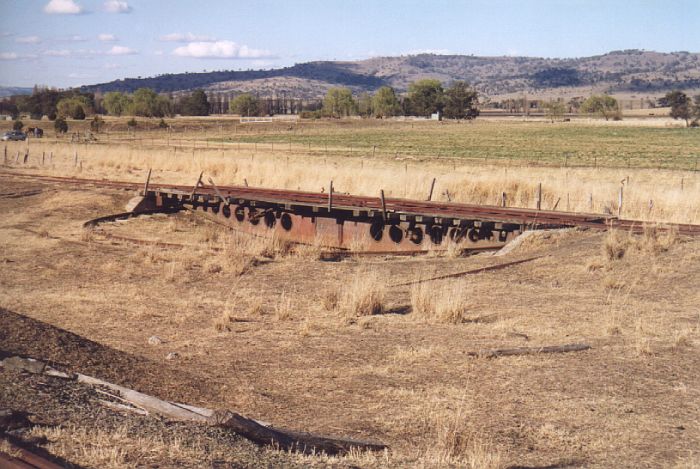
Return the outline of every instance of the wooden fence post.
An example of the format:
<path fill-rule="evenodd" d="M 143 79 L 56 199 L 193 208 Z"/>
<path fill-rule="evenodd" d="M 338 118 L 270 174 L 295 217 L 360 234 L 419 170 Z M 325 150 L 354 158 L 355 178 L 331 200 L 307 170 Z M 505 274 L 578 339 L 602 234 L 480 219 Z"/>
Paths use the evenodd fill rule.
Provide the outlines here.
<path fill-rule="evenodd" d="M 382 188 L 380 191 L 381 207 L 382 205 L 383 218 L 386 223 L 387 220 L 387 215 L 385 199 L 384 191 Z"/>
<path fill-rule="evenodd" d="M 436 182 L 436 178 L 433 178 L 430 188 L 430 189 L 427 201 L 431 201 L 434 189 L 434 188 Z"/>
<path fill-rule="evenodd" d="M 538 185 L 537 195 L 536 208 L 537 210 L 541 210 L 542 190 L 542 185 L 541 181 Z"/>
<path fill-rule="evenodd" d="M 621 185 L 619 190 L 618 203 L 618 217 L 620 217 L 622 213 L 623 197 L 623 191 L 624 187 L 625 186 Z"/>
<path fill-rule="evenodd" d="M 507 197 L 506 192 L 502 192 L 501 197 L 501 203 L 502 207 L 506 207 L 507 201 Z"/>
<path fill-rule="evenodd" d="M 328 210 L 330 213 L 332 209 L 333 197 L 333 181 L 331 180 L 329 185 L 328 202 Z"/>

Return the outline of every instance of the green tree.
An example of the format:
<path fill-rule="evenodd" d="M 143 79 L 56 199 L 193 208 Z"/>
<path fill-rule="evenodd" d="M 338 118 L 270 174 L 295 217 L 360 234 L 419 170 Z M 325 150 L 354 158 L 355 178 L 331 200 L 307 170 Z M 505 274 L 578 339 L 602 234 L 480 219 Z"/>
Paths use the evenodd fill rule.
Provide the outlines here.
<path fill-rule="evenodd" d="M 368 92 L 362 92 L 359 96 L 357 100 L 357 110 L 359 115 L 363 117 L 370 117 L 373 113 L 373 109 L 372 98 Z"/>
<path fill-rule="evenodd" d="M 132 105 L 132 99 L 128 96 L 119 92 L 109 92 L 104 95 L 102 103 L 103 106 L 109 115 L 120 116 L 128 113 Z"/>
<path fill-rule="evenodd" d="M 473 89 L 464 81 L 456 81 L 444 92 L 444 117 L 452 119 L 473 119 L 477 117 L 479 112 L 476 106 L 478 102 L 478 93 Z"/>
<path fill-rule="evenodd" d="M 21 120 L 17 119 L 13 121 L 13 130 L 17 131 L 21 131 L 24 126 L 23 122 Z"/>
<path fill-rule="evenodd" d="M 235 114 L 248 117 L 251 116 L 258 116 L 260 112 L 260 103 L 258 98 L 248 93 L 244 93 L 234 98 L 229 105 L 229 112 Z"/>
<path fill-rule="evenodd" d="M 543 106 L 545 110 L 545 115 L 550 119 L 553 124 L 556 118 L 557 119 L 561 118 L 564 114 L 566 110 L 566 106 L 562 101 L 549 99 L 549 101 L 544 103 Z"/>
<path fill-rule="evenodd" d="M 69 117 L 73 119 L 84 120 L 87 112 L 91 112 L 91 104 L 85 97 L 79 96 L 74 96 L 61 99 L 56 106 L 58 115 L 64 117 Z"/>
<path fill-rule="evenodd" d="M 128 114 L 137 116 L 152 117 L 157 113 L 157 108 L 158 94 L 150 88 L 140 88 L 133 93 L 131 105 Z"/>
<path fill-rule="evenodd" d="M 697 127 L 698 122 L 700 119 L 700 95 L 696 95 L 694 98 L 693 111 L 693 115 L 695 119 L 693 122 Z"/>
<path fill-rule="evenodd" d="M 68 130 L 68 126 L 66 121 L 62 116 L 61 118 L 60 116 L 55 119 L 54 124 L 54 128 L 57 134 L 66 133 Z"/>
<path fill-rule="evenodd" d="M 614 98 L 608 95 L 593 95 L 588 98 L 582 103 L 580 108 L 582 112 L 590 114 L 598 114 L 605 118 L 606 122 L 611 117 L 612 117 L 619 113 L 618 103 Z"/>
<path fill-rule="evenodd" d="M 336 87 L 328 90 L 323 102 L 323 110 L 326 115 L 333 117 L 339 117 L 350 116 L 356 112 L 356 104 L 352 96 L 352 93 L 350 89 L 342 87 Z"/>
<path fill-rule="evenodd" d="M 195 91 L 190 95 L 182 100 L 180 113 L 183 115 L 194 116 L 208 116 L 210 107 L 206 93 L 200 89 Z"/>
<path fill-rule="evenodd" d="M 434 113 L 442 111 L 444 104 L 443 100 L 444 96 L 444 91 L 441 82 L 435 79 L 422 79 L 410 84 L 408 88 L 408 94 L 411 104 L 412 111 L 414 115 L 429 117 Z"/>
<path fill-rule="evenodd" d="M 384 86 L 379 88 L 373 97 L 372 102 L 372 107 L 374 115 L 381 118 L 394 116 L 401 114 L 401 106 L 393 88 L 386 86 Z"/>
<path fill-rule="evenodd" d="M 693 115 L 692 103 L 689 97 L 683 92 L 679 90 L 675 90 L 666 94 L 663 99 L 665 105 L 671 107 L 670 116 L 675 119 L 684 119 L 687 127 Z"/>

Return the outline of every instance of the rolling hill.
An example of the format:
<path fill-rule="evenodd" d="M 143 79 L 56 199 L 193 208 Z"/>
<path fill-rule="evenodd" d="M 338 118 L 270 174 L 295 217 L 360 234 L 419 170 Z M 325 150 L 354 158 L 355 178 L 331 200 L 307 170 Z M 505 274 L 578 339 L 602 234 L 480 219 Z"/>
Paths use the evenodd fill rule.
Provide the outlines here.
<path fill-rule="evenodd" d="M 525 93 L 532 96 L 578 96 L 602 92 L 621 95 L 639 95 L 658 96 L 672 89 L 700 90 L 700 54 L 685 52 L 662 53 L 638 50 L 625 50 L 589 57 L 566 59 L 504 56 L 494 57 L 425 54 L 395 57 L 379 57 L 358 61 L 333 61 L 312 62 L 271 70 L 232 71 L 168 74 L 147 78 L 130 78 L 83 87 L 85 91 L 114 91 L 131 92 L 141 87 L 148 87 L 160 92 L 183 92 L 198 88 L 213 92 L 232 93 L 253 91 L 262 96 L 281 95 L 298 98 L 321 98 L 329 87 L 346 86 L 356 92 L 373 91 L 384 85 L 392 86 L 399 91 L 405 91 L 410 82 L 423 78 L 437 78 L 447 84 L 455 80 L 466 80 L 477 88 L 480 93 L 492 98 L 516 97 Z"/>

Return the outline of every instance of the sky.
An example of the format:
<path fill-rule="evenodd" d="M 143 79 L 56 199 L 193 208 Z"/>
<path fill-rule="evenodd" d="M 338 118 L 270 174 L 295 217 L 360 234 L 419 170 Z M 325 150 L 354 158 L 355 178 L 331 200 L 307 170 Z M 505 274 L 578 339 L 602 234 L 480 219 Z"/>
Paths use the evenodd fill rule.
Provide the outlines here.
<path fill-rule="evenodd" d="M 700 0 L 382 0 L 206 0 L 2 0 L 0 15 L 0 86 L 46 85 L 65 88 L 129 77 L 144 77 L 167 73 L 269 68 L 276 68 L 314 60 L 356 60 L 379 56 L 409 55 L 423 52 L 499 56 L 508 55 L 569 58 L 603 54 L 612 50 L 641 49 L 668 52 L 679 51 L 700 52 Z"/>

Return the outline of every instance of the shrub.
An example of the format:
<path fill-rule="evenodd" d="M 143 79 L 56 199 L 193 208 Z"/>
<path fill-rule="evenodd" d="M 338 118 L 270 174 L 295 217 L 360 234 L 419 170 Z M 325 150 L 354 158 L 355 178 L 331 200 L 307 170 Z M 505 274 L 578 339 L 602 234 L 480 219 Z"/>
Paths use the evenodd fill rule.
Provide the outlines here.
<path fill-rule="evenodd" d="M 158 127 L 162 129 L 167 129 L 169 127 L 167 123 L 161 117 L 160 123 L 159 121 Z"/>
<path fill-rule="evenodd" d="M 127 120 L 127 126 L 130 128 L 134 128 L 138 126 L 138 124 L 135 118 L 131 118 L 128 122 Z"/>
<path fill-rule="evenodd" d="M 57 117 L 54 123 L 54 126 L 56 133 L 66 133 L 68 130 L 68 126 L 66 120 L 62 117 Z"/>
<path fill-rule="evenodd" d="M 23 122 L 20 120 L 18 119 L 13 122 L 13 130 L 17 131 L 21 131 L 24 126 Z"/>
<path fill-rule="evenodd" d="M 102 128 L 104 125 L 104 120 L 99 116 L 97 115 L 96 114 L 90 124 L 91 131 L 96 132 L 100 132 Z"/>

